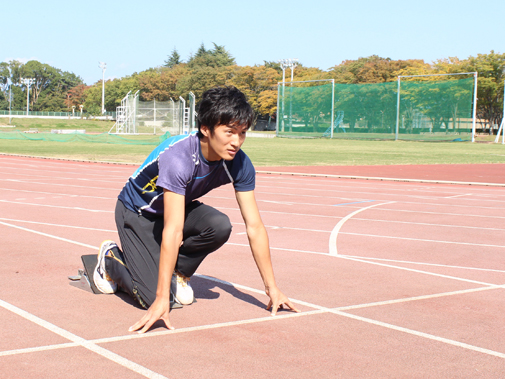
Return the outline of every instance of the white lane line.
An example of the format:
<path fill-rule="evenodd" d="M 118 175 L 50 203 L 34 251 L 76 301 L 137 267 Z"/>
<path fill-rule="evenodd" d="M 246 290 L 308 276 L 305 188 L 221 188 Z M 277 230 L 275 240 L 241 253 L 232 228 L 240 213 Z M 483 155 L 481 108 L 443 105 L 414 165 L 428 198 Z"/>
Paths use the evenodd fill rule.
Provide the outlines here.
<path fill-rule="evenodd" d="M 483 271 L 490 272 L 505 273 L 505 270 L 501 270 L 484 268 L 461 266 L 448 265 L 431 263 L 424 262 L 408 261 L 397 260 L 381 258 L 367 257 L 360 256 L 340 255 L 345 257 L 354 258 L 368 260 L 377 261 L 381 261 L 397 263 L 417 265 L 430 266 L 448 268 L 470 270 Z"/>
<path fill-rule="evenodd" d="M 440 216 L 444 216 L 473 217 L 495 219 L 505 219 L 505 216 L 487 215 L 465 214 L 453 213 L 437 212 L 414 210 L 395 209 L 387 208 L 377 208 L 376 211 L 395 212 L 414 213 L 435 215 Z M 311 213 L 312 214 L 289 212 L 272 211 L 266 210 L 261 210 L 261 213 L 278 214 L 293 216 L 313 217 L 328 218 L 335 218 L 338 216 L 332 215 L 322 215 Z M 238 208 L 215 206 L 215 208 L 226 210 L 240 211 Z M 350 208 L 355 208 L 357 207 L 351 206 L 347 206 Z M 328 204 L 326 204 L 326 208 L 328 208 Z M 229 200 L 231 198 L 225 198 Z M 404 204 L 403 202 L 400 204 Z"/>
<path fill-rule="evenodd" d="M 490 247 L 505 248 L 505 245 L 500 245 L 484 244 L 476 243 L 462 242 L 452 241 L 436 240 L 424 239 L 405 237 L 393 236 L 377 235 L 361 233 L 346 232 L 342 232 L 339 234 L 352 235 L 366 237 L 382 238 L 393 239 L 405 240 L 414 241 L 427 242 L 447 244 L 465 245 L 470 246 L 486 247 Z M 330 238 L 331 241 L 331 235 Z"/>
<path fill-rule="evenodd" d="M 28 180 L 8 179 L 3 179 L 3 181 L 14 182 L 33 185 L 34 184 L 45 185 L 53 187 L 58 186 L 62 186 L 66 188 L 72 187 L 73 188 L 79 188 L 91 190 L 92 189 L 103 190 L 101 191 L 108 190 L 112 190 L 117 192 L 118 194 L 121 190 L 121 188 L 107 187 L 93 187 L 89 186 L 79 185 L 56 183 L 36 182 Z M 125 183 L 120 183 L 123 184 Z"/>
<path fill-rule="evenodd" d="M 505 231 L 505 228 L 494 228 L 477 226 L 459 225 L 438 224 L 436 223 L 428 223 L 409 221 L 389 220 L 369 218 L 364 218 L 354 217 L 353 220 L 368 221 L 376 222 L 395 223 L 411 225 L 418 225 L 429 226 L 440 227 L 453 228 L 476 229 L 480 230 L 501 231 Z"/>
<path fill-rule="evenodd" d="M 355 215 L 363 211 L 379 206 L 389 204 L 395 202 L 385 202 L 387 203 L 382 203 L 370 205 L 370 206 L 359 209 L 357 211 L 353 212 L 345 217 L 339 221 L 332 231 L 330 235 L 329 242 L 329 253 L 332 257 L 338 255 L 337 246 L 337 237 L 340 230 L 344 223 Z"/>
<path fill-rule="evenodd" d="M 503 353 L 491 350 L 449 339 L 414 330 L 379 321 L 359 316 L 349 313 L 341 311 L 340 308 L 331 309 L 314 304 L 289 298 L 291 301 L 297 304 L 303 305 L 323 311 L 375 325 L 409 334 L 462 348 L 478 352 L 489 355 L 505 358 L 505 354 Z M 221 280 L 206 276 L 200 275 L 202 277 L 249 291 L 259 293 L 265 293 L 262 291 L 233 283 L 226 282 Z M 481 290 L 487 290 L 487 288 L 478 288 L 480 289 L 467 290 L 463 292 L 473 292 Z M 491 285 L 492 289 L 496 289 L 505 288 L 505 286 L 501 286 Z M 413 301 L 410 299 L 401 299 L 396 302 L 409 301 Z M 421 298 L 437 297 L 436 293 L 427 297 L 418 297 Z M 464 291 L 455 291 L 454 294 L 459 294 Z M 438 296 L 449 296 L 449 294 L 439 294 Z M 375 306 L 372 302 L 370 306 Z"/>
<path fill-rule="evenodd" d="M 468 279 L 434 273 L 427 271 L 417 270 L 408 268 L 368 261 L 366 257 L 354 257 L 342 255 L 336 255 L 335 257 L 361 262 L 369 264 L 392 268 L 435 276 L 446 278 L 473 283 L 484 284 L 484 285 L 493 286 L 493 284 L 470 280 Z M 97 250 L 99 250 L 97 246 L 90 245 L 71 240 L 53 235 L 45 233 L 19 226 L 3 222 L 0 221 L 0 225 L 4 225 L 40 235 L 62 241 Z M 270 247 L 271 250 L 275 250 L 314 254 L 329 256 L 329 253 L 310 251 L 304 250 Z M 243 244 L 227 242 L 226 245 L 231 245 L 245 247 L 249 247 L 249 244 Z"/>
<path fill-rule="evenodd" d="M 141 375 L 147 378 L 160 379 L 165 377 L 140 365 L 91 342 L 85 339 L 67 331 L 34 315 L 0 299 L 0 306 L 23 318 L 58 335 L 71 341 L 78 345 L 87 349 Z"/>
<path fill-rule="evenodd" d="M 468 279 L 447 275 L 440 274 L 436 273 L 403 267 L 396 266 L 377 262 L 372 262 L 365 260 L 367 259 L 352 258 L 348 256 L 336 255 L 335 257 L 344 259 L 358 262 L 367 263 L 383 267 L 393 268 L 395 269 L 424 274 L 440 277 L 442 278 L 455 280 L 482 285 L 489 286 L 495 286 L 495 284 L 484 282 Z"/>
<path fill-rule="evenodd" d="M 414 330 L 383 322 L 359 316 L 342 311 L 342 309 L 353 309 L 350 307 L 329 308 L 306 302 L 290 298 L 290 300 L 294 303 L 316 309 L 316 311 L 298 313 L 272 317 L 267 317 L 258 319 L 238 321 L 234 322 L 180 329 L 178 333 L 191 332 L 197 330 L 202 330 L 213 329 L 217 327 L 224 327 L 278 319 L 304 316 L 325 313 L 330 313 L 393 330 L 398 331 L 419 337 L 482 353 L 485 354 L 505 358 L 505 354 L 491 350 L 449 339 Z M 143 338 L 147 338 L 162 335 L 174 334 L 174 331 L 163 331 L 132 336 L 114 337 L 95 341 L 97 342 L 106 342 L 119 341 L 124 339 Z M 436 294 L 418 297 L 417 299 L 424 299 L 455 295 L 466 293 L 502 288 L 504 286 L 493 286 L 489 288 L 479 288 L 460 291 L 456 291 L 449 293 Z M 203 278 L 250 292 L 264 294 L 264 291 L 211 277 L 204 275 L 197 275 Z M 416 298 L 398 299 L 396 303 L 412 301 L 416 300 Z M 387 302 L 371 303 L 368 306 L 384 305 Z M 393 301 L 388 302 L 393 304 Z"/>
<path fill-rule="evenodd" d="M 331 257 L 349 260 L 378 266 L 392 268 L 400 270 L 418 273 L 448 279 L 460 281 L 482 285 L 491 286 L 495 286 L 495 284 L 477 281 L 469 279 L 459 277 L 451 276 L 435 273 L 429 271 L 425 271 L 408 268 L 406 267 L 390 265 L 376 262 L 371 262 L 366 259 L 368 258 L 355 258 L 350 256 L 344 255 L 340 255 L 330 256 L 328 253 L 311 251 L 293 249 L 270 247 L 270 250 L 275 250 L 292 252 L 314 254 Z M 246 244 L 233 243 L 227 242 L 226 245 L 229 245 L 245 247 L 250 247 Z"/>
<path fill-rule="evenodd" d="M 443 197 L 446 199 L 456 198 L 466 196 L 470 196 L 473 194 L 469 193 L 468 194 L 464 194 L 449 196 Z"/>
<path fill-rule="evenodd" d="M 95 210 L 86 208 L 76 207 L 59 206 L 55 205 L 40 204 L 34 203 L 19 202 L 3 200 L 0 200 L 0 202 L 11 204 L 16 204 L 25 205 L 36 206 L 54 208 L 75 210 L 92 212 L 97 213 L 114 213 L 113 211 L 105 210 Z"/>
<path fill-rule="evenodd" d="M 489 286 L 456 291 L 427 295 L 398 299 L 384 301 L 365 304 L 360 304 L 354 305 L 335 308 L 335 310 L 342 311 L 374 307 L 378 306 L 396 304 L 437 298 L 451 296 L 466 294 L 471 293 L 504 288 L 505 287 L 497 285 L 495 286 Z"/>
<path fill-rule="evenodd" d="M 8 172 L 1 172 L 0 170 L 0 174 L 7 176 L 18 176 L 19 180 L 27 180 L 24 178 L 36 178 L 39 180 L 43 180 L 47 179 L 53 181 L 76 181 L 74 180 L 83 181 L 88 181 L 110 183 L 116 183 L 120 180 L 126 180 L 123 178 L 115 180 L 111 180 L 109 176 L 107 179 L 91 177 L 92 178 L 83 178 L 74 172 L 71 172 L 72 177 L 68 176 L 44 175 L 40 175 L 24 173 L 14 172 L 16 173 Z"/>
<path fill-rule="evenodd" d="M 5 221 L 24 223 L 34 224 L 39 225 L 50 226 L 66 228 L 70 228 L 82 230 L 90 230 L 94 231 L 107 232 L 115 233 L 118 231 L 116 230 L 110 230 L 106 229 L 94 228 L 80 226 L 76 226 L 57 224 L 40 222 L 25 220 L 14 219 L 4 218 L 0 217 L 0 220 Z"/>
<path fill-rule="evenodd" d="M 348 175 L 317 174 L 311 173 L 303 173 L 283 172 L 261 171 L 257 171 L 257 173 L 278 175 L 297 176 L 317 177 L 330 178 L 355 179 L 364 180 L 371 180 L 386 181 L 397 182 L 420 183 L 439 184 L 462 185 L 492 186 L 499 187 L 505 187 L 505 184 L 501 183 L 472 182 L 452 181 L 439 180 L 417 179 L 393 178 Z"/>
<path fill-rule="evenodd" d="M 3 222 L 0 221 L 0 224 L 3 225 L 10 227 L 15 228 L 33 233 L 58 240 L 74 244 L 81 246 L 86 247 L 93 249 L 98 250 L 98 247 L 82 243 L 64 238 L 49 234 L 30 229 L 15 225 Z"/>
<path fill-rule="evenodd" d="M 348 313 L 335 310 L 330 310 L 329 312 L 345 317 L 353 319 L 382 327 L 393 330 L 405 333 L 419 337 L 443 343 L 457 347 L 501 358 L 505 358 L 505 354 L 503 353 L 491 350 L 449 339 L 418 331 L 406 328 L 383 322 L 363 317 Z"/>
<path fill-rule="evenodd" d="M 10 191 L 18 193 L 21 192 L 39 194 L 51 195 L 56 196 L 56 195 L 62 197 L 70 197 L 89 198 L 96 199 L 113 200 L 117 200 L 117 196 L 115 197 L 89 196 L 91 195 L 75 195 L 67 193 L 48 192 L 42 191 L 38 191 L 22 189 L 2 188 L 0 188 L 1 191 Z"/>
<path fill-rule="evenodd" d="M 394 197 L 397 200 L 399 196 L 403 196 L 403 198 L 424 199 L 435 201 L 446 199 L 445 195 L 440 197 L 440 193 L 436 196 L 417 194 L 405 194 L 408 192 L 401 188 L 397 190 L 401 194 L 381 191 L 368 192 L 362 191 L 358 191 L 354 188 L 338 190 L 333 187 L 331 189 L 323 190 L 318 188 L 314 189 L 300 189 L 298 186 L 295 192 L 278 192 L 282 189 L 287 190 L 292 190 L 292 187 L 281 187 L 275 186 L 273 191 L 270 190 L 270 187 L 266 186 L 257 189 L 255 192 L 259 194 L 282 196 L 283 198 L 291 196 L 305 198 L 338 199 L 347 199 L 339 195 L 337 194 L 342 193 L 348 197 L 351 192 L 353 196 L 367 196 L 368 199 L 377 199 L 378 196 Z M 450 207 L 465 207 L 489 209 L 496 209 L 496 205 L 491 207 L 479 205 L 480 206 L 461 204 L 452 204 L 444 202 L 443 204 L 437 203 L 421 203 L 423 204 L 439 206 L 442 205 Z M 321 194 L 309 194 L 299 193 L 303 190 L 317 192 L 329 192 L 329 195 Z M 401 199 L 396 201 L 408 204 L 418 204 L 420 203 Z M 348 198 L 347 200 L 356 200 L 354 201 L 366 200 L 366 198 Z M 474 199 L 463 199 L 464 202 L 469 203 Z M 502 203 L 505 201 L 497 200 L 496 203 Z M 387 199 L 382 199 L 382 201 L 387 201 Z"/>
<path fill-rule="evenodd" d="M 6 356 L 22 354 L 30 353 L 34 353 L 44 351 L 62 349 L 72 347 L 81 346 L 77 343 L 72 342 L 70 343 L 66 343 L 40 346 L 36 347 L 26 348 L 10 350 L 0 351 L 0 356 Z"/>
<path fill-rule="evenodd" d="M 43 320 L 5 302 L 0 299 L 0 305 L 27 319 L 47 328 L 64 337 L 115 362 L 131 369 L 149 378 L 162 378 L 164 377 L 103 348 L 96 345 L 95 342 L 85 340 L 51 324 Z M 331 309 L 313 304 L 303 301 L 292 299 L 291 300 L 298 304 L 307 306 L 318 310 L 336 314 L 345 317 L 376 325 L 444 343 L 498 357 L 505 358 L 505 354 L 444 338 L 382 322 L 366 318 L 343 312 L 337 309 Z M 235 287 L 257 293 L 264 293 L 264 291 L 259 290 L 245 286 L 227 282 L 200 274 L 201 277 L 222 283 L 226 283 Z M 157 334 L 151 333 L 140 335 L 136 338 L 145 338 L 154 335 L 173 333 L 173 331 L 164 331 Z M 473 281 L 465 280 L 465 281 L 482 284 L 496 288 L 504 288 L 505 286 L 498 286 L 491 284 Z M 134 337 L 129 335 L 122 337 L 114 337 L 122 339 L 130 339 Z M 271 317 L 261 318 L 262 321 L 275 319 Z M 351 259 L 371 264 L 377 264 L 356 259 Z M 222 326 L 228 326 L 232 324 L 223 322 Z M 21 229 L 41 234 L 40 233 L 24 228 Z M 337 256 L 338 258 L 349 259 L 348 257 L 341 256 Z M 195 327 L 199 330 L 205 329 L 205 327 Z M 378 264 L 384 266 L 398 268 L 394 266 Z M 407 271 L 412 271 L 426 273 L 418 270 L 409 270 Z M 397 301 L 409 301 L 409 299 L 401 299 Z M 288 316 L 294 317 L 300 314 L 293 314 Z M 449 277 L 453 279 L 462 280 L 461 278 Z M 96 340 L 105 342 L 107 339 Z M 448 277 L 441 275 L 435 275 L 437 276 Z M 213 324 L 207 327 L 212 328 Z"/>

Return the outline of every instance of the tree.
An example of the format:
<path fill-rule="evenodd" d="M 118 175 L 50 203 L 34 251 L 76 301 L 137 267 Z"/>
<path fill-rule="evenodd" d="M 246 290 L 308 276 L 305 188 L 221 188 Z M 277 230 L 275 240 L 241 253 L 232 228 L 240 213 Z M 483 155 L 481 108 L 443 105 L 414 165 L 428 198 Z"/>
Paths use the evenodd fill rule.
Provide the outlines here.
<path fill-rule="evenodd" d="M 181 64 L 182 62 L 181 58 L 175 47 L 174 48 L 171 54 L 168 59 L 164 62 L 164 67 L 172 68 L 176 65 Z"/>
<path fill-rule="evenodd" d="M 271 115 L 275 113 L 276 101 L 272 104 L 271 97 L 266 96 L 260 97 L 264 91 L 277 92 L 276 87 L 277 83 L 280 79 L 280 75 L 275 69 L 264 66 L 229 66 L 227 74 L 226 85 L 233 85 L 243 92 L 247 97 L 254 111 L 258 114 L 266 114 Z"/>
<path fill-rule="evenodd" d="M 76 86 L 67 91 L 67 97 L 65 101 L 65 105 L 66 105 L 68 109 L 72 109 L 72 106 L 75 106 L 79 110 L 79 106 L 84 104 L 86 95 L 85 97 L 86 90 L 91 87 L 84 84 L 80 84 Z"/>
<path fill-rule="evenodd" d="M 63 71 L 46 64 L 33 60 L 23 64 L 17 61 L 4 62 L 0 64 L 0 91 L 4 92 L 4 97 L 6 97 L 6 91 L 10 82 L 12 92 L 15 94 L 13 109 L 22 109 L 26 108 L 26 86 L 20 82 L 20 78 L 32 78 L 36 80 L 30 87 L 31 94 L 30 99 L 31 104 L 30 109 L 37 111 L 64 111 L 68 109 L 65 103 L 68 90 L 82 83 L 82 79 L 73 73 Z M 9 107 L 7 103 L 2 102 L 1 108 Z M 24 96 L 19 95 L 24 91 Z"/>
<path fill-rule="evenodd" d="M 425 63 L 421 60 L 403 60 L 394 61 L 389 58 L 382 58 L 376 55 L 367 57 L 356 60 L 347 60 L 336 66 L 330 69 L 329 73 L 331 78 L 335 79 L 336 83 L 348 84 L 369 83 L 378 83 L 395 81 L 400 72 L 404 71 L 413 66 L 420 67 Z"/>
<path fill-rule="evenodd" d="M 116 107 L 120 105 L 122 100 L 130 90 L 133 93 L 140 89 L 139 82 L 139 74 L 135 73 L 132 75 L 119 79 L 109 80 L 105 82 L 105 103 L 104 105 L 107 111 L 116 111 Z M 102 83 L 100 79 L 92 86 L 86 89 L 83 95 L 85 98 L 84 109 L 88 111 L 96 108 L 97 105 L 101 107 L 102 87 Z"/>
<path fill-rule="evenodd" d="M 478 71 L 478 95 L 477 110 L 478 118 L 486 120 L 493 124 L 500 124 L 503 117 L 503 95 L 505 75 L 505 53 L 502 54 L 496 53 L 492 49 L 489 54 L 479 54 L 475 57 L 471 56 L 467 59 L 460 62 L 460 68 L 467 72 Z"/>
<path fill-rule="evenodd" d="M 223 46 L 213 43 L 214 47 L 212 50 L 206 50 L 203 42 L 194 56 L 191 56 L 187 63 L 189 68 L 195 69 L 199 67 L 209 67 L 216 68 L 230 66 L 235 64 L 235 60 L 230 54 Z"/>
<path fill-rule="evenodd" d="M 164 68 L 157 70 L 153 70 L 140 73 L 138 79 L 140 90 L 140 96 L 142 100 L 151 101 L 155 99 L 158 101 L 167 101 L 171 98 L 176 99 L 180 96 L 187 95 L 181 91 L 179 81 L 184 77 L 188 75 L 189 71 L 185 64 L 180 64 L 170 69 Z"/>

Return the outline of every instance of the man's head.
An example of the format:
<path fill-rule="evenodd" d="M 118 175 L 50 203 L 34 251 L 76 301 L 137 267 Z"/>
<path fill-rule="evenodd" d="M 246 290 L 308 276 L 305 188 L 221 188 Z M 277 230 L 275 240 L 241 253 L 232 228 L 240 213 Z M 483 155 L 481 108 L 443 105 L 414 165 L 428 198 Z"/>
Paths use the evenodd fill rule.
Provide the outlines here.
<path fill-rule="evenodd" d="M 249 127 L 251 126 L 254 118 L 254 113 L 244 94 L 235 87 L 217 87 L 208 90 L 203 94 L 198 111 L 198 135 L 202 139 L 201 126 L 206 126 L 212 135 L 214 131 L 214 127 L 218 125 L 231 125 L 231 124 Z"/>

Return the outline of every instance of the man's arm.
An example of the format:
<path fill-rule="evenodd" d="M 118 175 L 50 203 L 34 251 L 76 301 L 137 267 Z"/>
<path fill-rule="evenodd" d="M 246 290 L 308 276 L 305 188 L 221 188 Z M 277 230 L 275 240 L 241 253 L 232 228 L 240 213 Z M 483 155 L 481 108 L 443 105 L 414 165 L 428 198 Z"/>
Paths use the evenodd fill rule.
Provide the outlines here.
<path fill-rule="evenodd" d="M 283 304 L 287 306 L 295 312 L 299 312 L 285 295 L 279 289 L 276 284 L 270 254 L 268 236 L 265 228 L 260 216 L 254 194 L 254 191 L 240 192 L 236 191 L 236 198 L 243 218 L 246 226 L 246 230 L 249 241 L 255 262 L 257 266 L 265 286 L 265 292 L 270 298 L 267 309 L 272 308 L 271 314 L 275 315 L 278 309 L 282 308 Z"/>
<path fill-rule="evenodd" d="M 144 317 L 128 330 L 133 331 L 139 330 L 139 333 L 144 333 L 159 319 L 163 320 L 168 329 L 174 329 L 169 321 L 170 301 L 170 289 L 172 274 L 173 274 L 183 236 L 183 232 L 185 208 L 185 197 L 170 191 L 164 190 L 164 226 L 160 253 L 159 272 L 156 296 L 155 300 L 148 310 Z"/>

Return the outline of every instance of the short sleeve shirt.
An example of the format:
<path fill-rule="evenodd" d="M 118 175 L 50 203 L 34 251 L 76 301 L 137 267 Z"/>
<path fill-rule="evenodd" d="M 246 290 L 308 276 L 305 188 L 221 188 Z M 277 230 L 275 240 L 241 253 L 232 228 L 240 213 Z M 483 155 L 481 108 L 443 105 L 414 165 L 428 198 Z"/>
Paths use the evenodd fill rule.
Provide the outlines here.
<path fill-rule="evenodd" d="M 236 191 L 249 191 L 255 189 L 255 170 L 248 156 L 241 149 L 231 161 L 222 160 L 210 162 L 203 157 L 200 146 L 200 140 L 196 133 L 188 135 L 174 136 L 161 143 L 147 158 L 128 180 L 118 197 L 128 209 L 139 213 L 146 212 L 156 214 L 163 214 L 163 188 L 184 196 L 187 204 L 204 195 L 213 189 L 232 182 Z"/>

